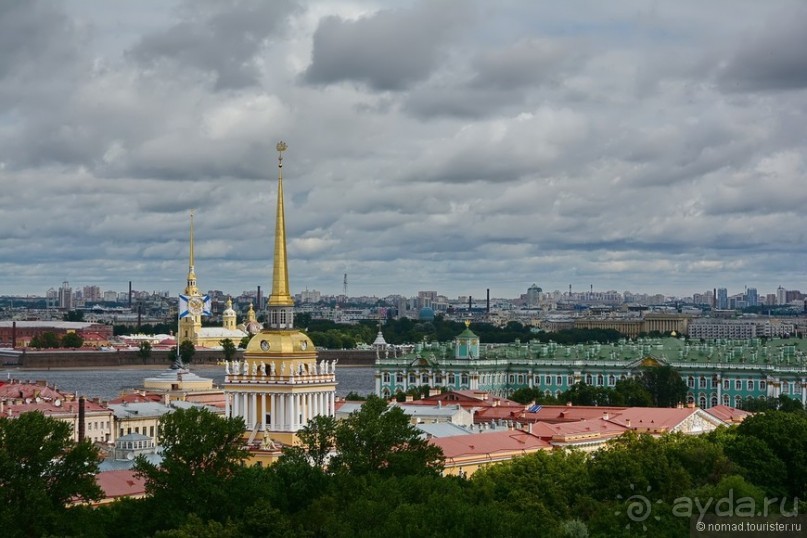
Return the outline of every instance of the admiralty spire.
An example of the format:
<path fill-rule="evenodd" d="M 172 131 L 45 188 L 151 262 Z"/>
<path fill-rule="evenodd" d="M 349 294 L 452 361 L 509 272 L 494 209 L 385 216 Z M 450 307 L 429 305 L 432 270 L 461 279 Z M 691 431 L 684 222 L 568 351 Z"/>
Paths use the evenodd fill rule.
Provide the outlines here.
<path fill-rule="evenodd" d="M 290 293 L 286 240 L 283 182 L 283 160 L 287 145 L 280 141 L 276 147 L 278 154 L 277 200 L 274 237 L 274 254 L 271 292 L 267 306 L 267 325 L 251 338 L 241 360 L 225 363 L 226 416 L 243 418 L 247 430 L 245 436 L 249 444 L 292 445 L 298 442 L 296 432 L 317 415 L 333 416 L 335 409 L 335 362 L 319 361 L 314 344 L 306 334 L 294 328 L 293 319 L 294 303 Z"/>

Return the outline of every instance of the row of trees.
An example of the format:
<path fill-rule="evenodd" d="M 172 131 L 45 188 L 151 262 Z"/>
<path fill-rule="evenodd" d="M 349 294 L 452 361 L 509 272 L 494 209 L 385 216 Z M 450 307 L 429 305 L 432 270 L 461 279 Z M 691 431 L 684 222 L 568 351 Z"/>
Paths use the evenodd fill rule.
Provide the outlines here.
<path fill-rule="evenodd" d="M 177 537 L 294 536 L 433 536 L 447 534 L 465 536 L 688 536 L 691 518 L 731 508 L 738 515 L 803 513 L 807 496 L 807 413 L 769 411 L 747 418 L 741 425 L 700 436 L 669 435 L 657 438 L 627 434 L 594 455 L 565 450 L 541 452 L 485 468 L 467 479 L 441 476 L 440 452 L 418 437 L 405 416 L 372 396 L 362 409 L 343 422 L 315 418 L 300 434 L 302 446 L 286 450 L 279 462 L 267 468 L 245 466 L 247 455 L 242 444 L 243 423 L 238 419 L 224 419 L 203 410 L 179 410 L 164 418 L 164 459 L 159 468 L 140 458 L 135 465 L 146 481 L 148 498 L 123 500 L 94 509 L 69 502 L 99 498 L 100 493 L 92 480 L 99 454 L 90 444 L 70 441 L 69 427 L 35 412 L 15 419 L 0 417 L 0 520 L 5 536 L 152 536 Z"/>
<path fill-rule="evenodd" d="M 570 402 L 575 405 L 599 405 L 651 407 L 671 407 L 686 401 L 688 387 L 676 370 L 668 365 L 641 368 L 639 376 L 617 380 L 613 387 L 588 385 L 584 382 L 577 383 L 558 397 L 548 396 L 539 389 L 524 388 L 516 390 L 510 398 L 523 404 L 535 401 L 540 404 L 565 404 Z"/>
<path fill-rule="evenodd" d="M 29 346 L 37 349 L 58 348 L 82 348 L 84 340 L 78 333 L 70 332 L 60 336 L 52 332 L 44 332 L 39 335 L 34 336 L 30 341 Z"/>

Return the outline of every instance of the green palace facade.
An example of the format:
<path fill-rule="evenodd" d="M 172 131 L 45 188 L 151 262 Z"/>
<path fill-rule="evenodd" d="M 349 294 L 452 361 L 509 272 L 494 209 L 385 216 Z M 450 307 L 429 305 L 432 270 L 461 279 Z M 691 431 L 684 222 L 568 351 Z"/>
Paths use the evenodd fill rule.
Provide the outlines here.
<path fill-rule="evenodd" d="M 617 381 L 637 374 L 642 366 L 672 365 L 688 385 L 687 401 L 705 409 L 719 404 L 738 407 L 744 399 L 787 396 L 807 404 L 807 342 L 800 339 L 687 341 L 682 338 L 643 338 L 610 344 L 561 345 L 553 343 L 482 344 L 471 329 L 467 328 L 450 343 L 422 343 L 403 353 L 390 345 L 378 350 L 375 365 L 375 391 L 378 396 L 389 397 L 412 388 L 425 386 L 455 390 L 482 390 L 498 396 L 507 396 L 521 387 L 539 388 L 549 395 L 558 396 L 580 381 L 594 386 L 613 387 Z"/>

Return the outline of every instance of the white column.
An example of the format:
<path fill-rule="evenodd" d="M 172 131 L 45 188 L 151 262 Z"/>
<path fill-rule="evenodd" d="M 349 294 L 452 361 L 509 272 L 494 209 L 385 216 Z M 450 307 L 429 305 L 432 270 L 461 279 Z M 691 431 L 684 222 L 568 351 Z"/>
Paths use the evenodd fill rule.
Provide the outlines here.
<path fill-rule="evenodd" d="M 239 398 L 240 394 L 238 392 L 234 392 L 236 393 L 233 393 L 233 416 L 236 417 L 241 417 L 240 413 Z"/>
<path fill-rule="evenodd" d="M 335 392 L 329 392 L 328 395 L 327 412 L 327 416 L 334 416 L 335 412 Z"/>
<path fill-rule="evenodd" d="M 226 419 L 231 417 L 230 400 L 231 395 L 227 392 L 225 392 L 225 415 Z"/>
<path fill-rule="evenodd" d="M 266 403 L 266 393 L 261 393 L 261 416 L 259 421 L 261 425 L 260 429 L 265 432 L 266 428 L 266 416 L 267 412 Z"/>
<path fill-rule="evenodd" d="M 257 394 L 258 393 L 254 392 L 250 395 L 252 396 L 251 400 L 251 407 L 252 421 L 253 427 L 262 421 L 258 420 L 259 418 L 257 414 L 258 409 L 257 408 Z"/>
<path fill-rule="evenodd" d="M 296 394 L 291 394 L 289 398 L 290 407 L 289 412 L 289 429 L 293 431 L 295 430 L 296 416 Z"/>
<path fill-rule="evenodd" d="M 289 397 L 285 394 L 279 394 L 278 398 L 280 406 L 280 414 L 278 418 L 280 419 L 280 430 L 288 430 L 288 421 L 286 418 L 287 411 L 286 398 Z"/>

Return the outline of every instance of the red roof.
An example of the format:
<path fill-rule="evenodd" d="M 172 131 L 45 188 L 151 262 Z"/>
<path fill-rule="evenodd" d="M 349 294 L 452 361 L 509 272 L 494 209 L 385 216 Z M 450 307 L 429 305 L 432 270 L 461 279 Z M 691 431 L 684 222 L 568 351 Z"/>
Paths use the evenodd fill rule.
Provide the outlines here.
<path fill-rule="evenodd" d="M 131 470 L 114 470 L 98 473 L 96 476 L 96 482 L 101 488 L 104 494 L 105 500 L 110 500 L 123 497 L 136 497 L 145 495 L 145 479 L 135 475 L 135 471 Z"/>
<path fill-rule="evenodd" d="M 515 452 L 522 452 L 526 453 L 538 450 L 551 448 L 550 444 L 537 436 L 521 430 L 504 430 L 500 431 L 429 439 L 430 443 L 441 448 L 446 459 L 475 456 L 488 456 L 494 458 Z"/>
<path fill-rule="evenodd" d="M 704 411 L 726 423 L 731 424 L 742 422 L 747 416 L 752 415 L 748 411 L 724 405 L 717 405 L 704 410 Z"/>

